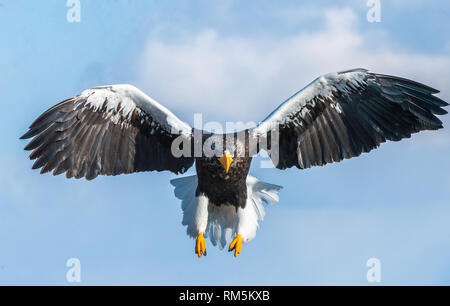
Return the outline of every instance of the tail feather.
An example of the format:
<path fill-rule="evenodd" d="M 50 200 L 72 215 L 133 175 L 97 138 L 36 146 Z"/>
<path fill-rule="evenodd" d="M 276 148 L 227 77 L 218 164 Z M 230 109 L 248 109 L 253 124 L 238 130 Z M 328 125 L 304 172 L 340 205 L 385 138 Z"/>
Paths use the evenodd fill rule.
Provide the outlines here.
<path fill-rule="evenodd" d="M 171 180 L 170 183 L 175 187 L 174 192 L 175 196 L 182 201 L 182 206 L 183 214 L 182 225 L 188 226 L 187 231 L 188 235 L 194 232 L 192 223 L 194 218 L 195 211 L 197 198 L 195 196 L 197 185 L 197 176 L 196 175 L 192 176 L 184 177 Z"/>
<path fill-rule="evenodd" d="M 253 193 L 258 195 L 266 204 L 275 204 L 279 202 L 279 197 L 278 192 L 284 187 L 260 181 L 253 177 L 249 176 L 247 180 L 247 185 L 252 184 Z"/>
<path fill-rule="evenodd" d="M 244 210 L 246 238 L 243 242 L 248 242 L 254 238 L 258 226 L 258 222 L 263 220 L 265 213 L 265 209 L 263 204 L 276 204 L 279 200 L 278 192 L 283 188 L 281 186 L 275 185 L 261 181 L 251 176 L 247 176 L 247 199 L 246 206 Z M 208 224 L 204 235 L 210 239 L 213 245 L 222 249 L 230 243 L 236 233 L 238 222 L 238 215 L 234 207 L 227 205 L 215 206 L 217 205 L 208 205 Z M 194 211 L 197 201 L 195 194 L 198 183 L 197 176 L 190 176 L 172 180 L 171 183 L 175 188 L 174 192 L 176 197 L 182 201 L 183 219 L 182 224 L 188 226 L 187 231 L 188 235 L 193 237 L 191 228 L 194 221 Z"/>

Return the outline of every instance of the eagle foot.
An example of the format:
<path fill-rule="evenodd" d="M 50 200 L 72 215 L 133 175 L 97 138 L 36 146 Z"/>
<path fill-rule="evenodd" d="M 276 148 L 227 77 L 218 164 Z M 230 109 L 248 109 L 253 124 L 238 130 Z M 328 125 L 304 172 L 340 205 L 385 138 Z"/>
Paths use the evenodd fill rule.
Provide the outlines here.
<path fill-rule="evenodd" d="M 200 258 L 202 257 L 202 255 L 206 256 L 207 254 L 206 249 L 206 245 L 204 237 L 202 232 L 200 232 L 197 237 L 195 247 L 195 254 L 197 254 L 199 259 Z"/>
<path fill-rule="evenodd" d="M 239 234 L 237 234 L 237 235 L 234 239 L 230 244 L 229 248 L 229 252 L 233 251 L 234 249 L 234 257 L 236 257 L 241 253 L 242 247 L 242 236 Z"/>

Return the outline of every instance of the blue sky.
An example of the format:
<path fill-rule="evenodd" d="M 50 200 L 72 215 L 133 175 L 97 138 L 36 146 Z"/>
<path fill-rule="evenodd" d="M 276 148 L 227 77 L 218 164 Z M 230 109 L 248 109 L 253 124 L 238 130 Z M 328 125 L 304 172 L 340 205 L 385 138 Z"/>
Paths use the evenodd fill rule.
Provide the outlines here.
<path fill-rule="evenodd" d="M 382 264 L 382 284 L 450 284 L 450 160 L 450 134 L 448 129 L 420 134 L 399 143 L 383 144 L 380 149 L 351 160 L 305 171 L 260 169 L 255 162 L 250 172 L 259 179 L 284 186 L 279 204 L 267 208 L 267 215 L 254 240 L 244 248 L 238 260 L 207 243 L 208 256 L 199 260 L 193 255 L 193 243 L 182 228 L 180 202 L 175 198 L 169 180 L 175 177 L 172 173 L 144 173 L 126 176 L 102 177 L 90 182 L 65 179 L 32 171 L 23 142 L 18 140 L 35 117 L 52 105 L 89 87 L 114 83 L 135 84 L 191 124 L 194 112 L 203 112 L 204 121 L 259 121 L 286 98 L 323 73 L 358 67 L 419 80 L 441 90 L 440 97 L 450 101 L 450 7 L 446 1 L 382 1 L 382 22 L 367 23 L 365 1 L 130 1 L 81 1 L 81 23 L 67 23 L 65 0 L 34 1 L 20 0 L 0 0 L 0 64 L 2 145 L 0 151 L 0 284 L 66 284 L 67 260 L 73 257 L 81 260 L 82 284 L 203 285 L 252 285 L 349 284 L 366 285 L 366 261 L 375 256 Z M 444 125 L 450 123 L 448 117 L 443 117 Z"/>

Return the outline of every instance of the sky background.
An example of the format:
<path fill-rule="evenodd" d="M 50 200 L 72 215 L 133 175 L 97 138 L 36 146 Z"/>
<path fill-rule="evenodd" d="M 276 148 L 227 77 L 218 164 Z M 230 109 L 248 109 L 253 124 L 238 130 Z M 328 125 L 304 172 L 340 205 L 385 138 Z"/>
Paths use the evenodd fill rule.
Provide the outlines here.
<path fill-rule="evenodd" d="M 450 102 L 450 6 L 447 0 L 424 1 L 382 0 L 381 23 L 368 23 L 366 1 L 197 1 L 81 0 L 81 23 L 68 23 L 66 0 L 31 1 L 27 0 L 0 0 L 0 98 L 2 109 L 0 113 L 0 284 L 70 285 L 66 280 L 68 258 L 79 258 L 82 285 L 366 285 L 367 260 L 374 257 L 381 261 L 382 285 L 450 285 L 450 132 L 448 128 L 435 132 L 425 132 L 398 143 L 383 144 L 379 149 L 350 160 L 305 171 L 261 169 L 258 162 L 253 162 L 251 174 L 265 181 L 284 186 L 278 205 L 267 207 L 267 214 L 254 240 L 244 247 L 238 259 L 207 242 L 208 257 L 198 260 L 193 253 L 194 241 L 188 238 L 181 223 L 180 201 L 175 198 L 169 180 L 176 176 L 170 173 L 145 173 L 114 177 L 100 177 L 93 181 L 68 180 L 63 176 L 42 175 L 31 169 L 32 164 L 23 148 L 26 143 L 18 139 L 37 116 L 51 106 L 90 87 L 118 83 L 133 83 L 191 125 L 194 113 L 202 113 L 204 121 L 260 121 L 285 99 L 321 74 L 358 67 L 414 79 L 441 90 L 440 97 Z M 443 116 L 444 125 L 450 125 L 450 116 Z"/>

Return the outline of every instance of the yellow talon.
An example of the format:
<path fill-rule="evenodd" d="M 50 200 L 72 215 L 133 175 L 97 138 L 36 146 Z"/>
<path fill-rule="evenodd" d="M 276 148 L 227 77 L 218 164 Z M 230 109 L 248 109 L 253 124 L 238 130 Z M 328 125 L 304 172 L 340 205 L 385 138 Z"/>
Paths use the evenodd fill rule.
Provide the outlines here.
<path fill-rule="evenodd" d="M 204 254 L 205 256 L 207 255 L 206 250 L 206 245 L 204 237 L 202 232 L 200 232 L 196 240 L 195 250 L 195 254 L 197 254 L 200 259 Z"/>
<path fill-rule="evenodd" d="M 242 238 L 240 234 L 238 234 L 230 244 L 229 249 L 230 253 L 234 248 L 234 257 L 236 257 L 241 253 L 242 247 Z"/>

